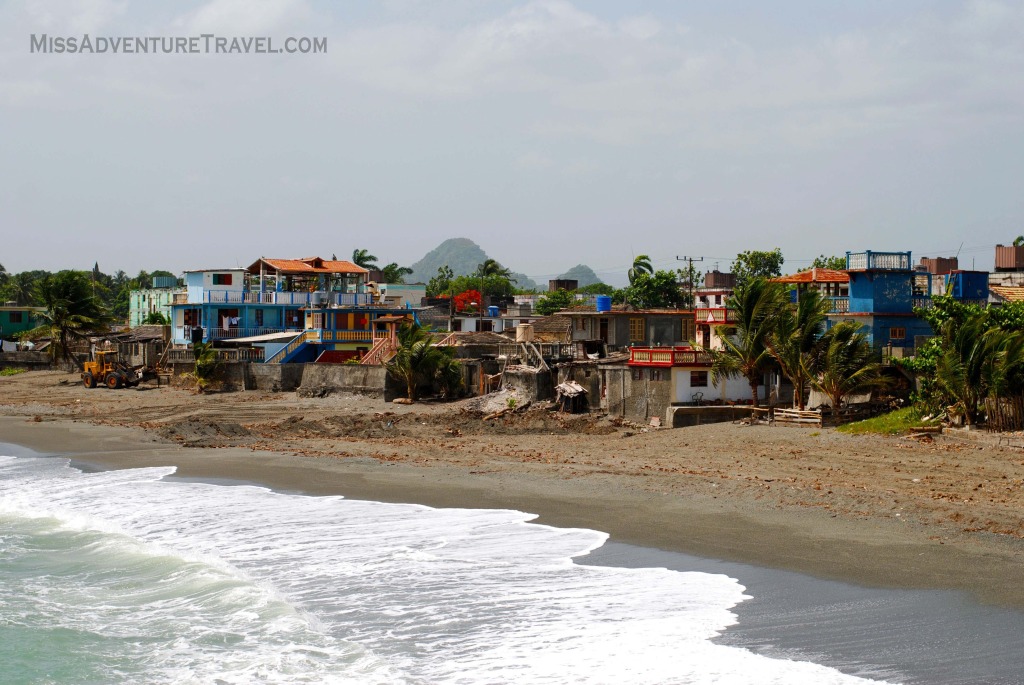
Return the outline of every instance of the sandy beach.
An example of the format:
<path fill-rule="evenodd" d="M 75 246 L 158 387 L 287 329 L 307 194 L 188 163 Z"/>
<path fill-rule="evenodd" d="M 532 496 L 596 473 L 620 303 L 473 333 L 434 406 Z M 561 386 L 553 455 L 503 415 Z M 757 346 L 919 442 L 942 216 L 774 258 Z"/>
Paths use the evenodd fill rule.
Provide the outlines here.
<path fill-rule="evenodd" d="M 539 407 L 485 421 L 480 401 L 403 406 L 354 395 L 302 398 L 293 393 L 238 392 L 197 395 L 181 388 L 148 386 L 118 391 L 82 389 L 75 374 L 32 372 L 0 379 L 0 440 L 106 467 L 176 465 L 179 477 L 242 480 L 284 490 L 437 506 L 508 508 L 537 513 L 539 523 L 604 530 L 618 542 L 791 571 L 873 587 L 964 590 L 988 604 L 1024 609 L 1024 453 L 985 442 L 941 435 L 933 440 L 844 435 L 831 430 L 725 424 L 670 430 L 650 430 L 601 418 L 562 416 Z"/>

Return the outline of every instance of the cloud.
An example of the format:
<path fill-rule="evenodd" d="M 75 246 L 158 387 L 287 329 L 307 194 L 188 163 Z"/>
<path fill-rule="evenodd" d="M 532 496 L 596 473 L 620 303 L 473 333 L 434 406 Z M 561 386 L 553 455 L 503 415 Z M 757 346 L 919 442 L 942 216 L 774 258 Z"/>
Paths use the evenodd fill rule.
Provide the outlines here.
<path fill-rule="evenodd" d="M 268 35 L 283 28 L 298 25 L 311 14 L 310 10 L 305 0 L 211 0 L 199 8 L 180 17 L 176 23 L 187 28 L 191 33 L 218 33 L 235 36 Z"/>

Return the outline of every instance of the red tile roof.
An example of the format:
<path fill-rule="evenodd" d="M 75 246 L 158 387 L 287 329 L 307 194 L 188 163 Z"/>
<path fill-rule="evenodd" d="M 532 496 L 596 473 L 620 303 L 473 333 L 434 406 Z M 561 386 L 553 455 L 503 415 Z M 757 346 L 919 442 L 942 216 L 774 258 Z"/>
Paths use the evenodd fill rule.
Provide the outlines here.
<path fill-rule="evenodd" d="M 1024 287 L 1015 286 L 990 286 L 990 291 L 1006 301 L 1011 302 L 1024 301 Z"/>
<path fill-rule="evenodd" d="M 268 271 L 277 271 L 287 274 L 367 274 L 368 270 L 349 261 L 343 260 L 326 260 L 316 257 L 299 259 L 280 259 L 262 258 L 248 267 L 249 273 L 259 274 L 261 263 L 265 264 Z"/>
<path fill-rule="evenodd" d="M 771 279 L 773 282 L 793 284 L 824 283 L 849 283 L 849 274 L 845 271 L 835 270 L 820 268 L 812 268 L 792 275 L 779 277 Z"/>

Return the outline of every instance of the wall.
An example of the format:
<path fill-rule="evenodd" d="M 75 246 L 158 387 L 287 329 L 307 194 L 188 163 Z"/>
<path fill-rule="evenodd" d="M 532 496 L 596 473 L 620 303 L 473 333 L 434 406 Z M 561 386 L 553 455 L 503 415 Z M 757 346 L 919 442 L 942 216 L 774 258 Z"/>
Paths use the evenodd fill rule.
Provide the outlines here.
<path fill-rule="evenodd" d="M 850 288 L 849 311 L 860 313 L 908 313 L 912 311 L 912 289 L 913 273 L 904 271 L 869 271 L 865 272 L 851 272 Z"/>
<path fill-rule="evenodd" d="M 671 379 L 670 369 L 654 369 L 635 367 L 605 365 L 601 367 L 602 384 L 605 390 L 601 405 L 611 415 L 644 422 L 654 416 L 663 416 L 666 409 L 671 403 Z"/>
<path fill-rule="evenodd" d="M 389 399 L 386 385 L 389 380 L 385 368 L 381 366 L 341 364 L 302 364 L 301 384 L 296 391 L 303 396 L 321 396 L 335 392 L 349 392 L 368 395 L 374 397 Z"/>
<path fill-rule="evenodd" d="M 729 422 L 749 418 L 751 414 L 750 408 L 743 406 L 706 406 L 702 407 L 667 407 L 664 427 L 675 428 L 687 427 L 711 423 Z"/>
<path fill-rule="evenodd" d="M 693 395 L 699 391 L 702 395 L 701 402 L 722 401 L 747 401 L 751 399 L 751 392 L 749 384 L 745 377 L 728 378 L 721 386 L 714 386 L 711 378 L 710 367 L 672 367 L 671 371 L 672 385 L 672 402 L 679 403 L 690 403 L 695 401 Z M 695 387 L 690 386 L 691 371 L 708 371 L 708 387 Z M 764 399 L 767 391 L 763 385 L 758 388 L 759 398 Z"/>
<path fill-rule="evenodd" d="M 533 402 L 554 399 L 554 388 L 557 371 L 548 372 L 514 369 L 507 369 L 504 373 L 502 383 L 504 387 L 515 391 L 526 401 Z"/>
<path fill-rule="evenodd" d="M 51 360 L 48 352 L 20 351 L 15 351 L 11 352 L 0 352 L 0 368 L 22 368 L 30 370 L 41 370 L 51 368 Z"/>
<path fill-rule="evenodd" d="M 252 383 L 248 387 L 268 392 L 289 392 L 294 390 L 301 384 L 303 373 L 304 365 L 282 364 L 249 364 L 249 377 Z"/>

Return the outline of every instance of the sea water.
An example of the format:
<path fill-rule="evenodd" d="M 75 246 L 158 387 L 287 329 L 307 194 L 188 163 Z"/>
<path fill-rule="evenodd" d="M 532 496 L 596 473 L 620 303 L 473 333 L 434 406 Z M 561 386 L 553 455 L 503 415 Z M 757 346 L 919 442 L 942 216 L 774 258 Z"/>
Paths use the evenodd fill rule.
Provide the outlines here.
<path fill-rule="evenodd" d="M 604 532 L 533 525 L 529 514 L 505 510 L 442 509 L 280 493 L 256 486 L 201 483 L 168 479 L 174 468 L 150 468 L 84 473 L 58 457 L 0 457 L 0 683 L 730 683 L 827 684 L 870 682 L 814 663 L 766 657 L 711 641 L 736 621 L 731 609 L 746 598 L 742 585 L 724 574 L 586 565 L 586 554 L 605 543 Z"/>

